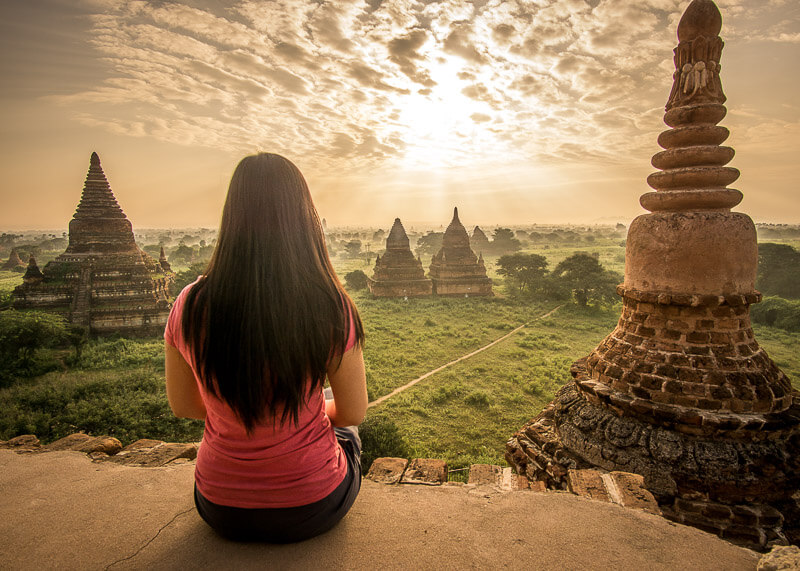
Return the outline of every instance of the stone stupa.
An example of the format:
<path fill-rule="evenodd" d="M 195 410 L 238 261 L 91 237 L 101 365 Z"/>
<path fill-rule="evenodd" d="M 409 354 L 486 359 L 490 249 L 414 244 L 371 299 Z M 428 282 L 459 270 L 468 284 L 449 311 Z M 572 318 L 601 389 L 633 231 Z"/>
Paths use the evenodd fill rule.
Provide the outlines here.
<path fill-rule="evenodd" d="M 454 208 L 453 218 L 446 230 L 443 237 L 442 247 L 432 258 L 429 271 L 429 275 L 432 281 L 434 294 L 444 296 L 488 296 L 493 295 L 491 281 L 487 276 L 482 254 L 478 258 L 471 248 L 468 233 L 458 217 L 458 209 Z"/>
<path fill-rule="evenodd" d="M 116 201 L 96 153 L 92 153 L 88 172 L 81 198 L 69 227 L 69 243 L 66 251 L 47 264 L 41 272 L 32 257 L 22 284 L 13 291 L 13 308 L 44 310 L 64 315 L 70 323 L 88 328 L 91 333 L 151 334 L 163 330 L 169 311 L 169 287 L 174 275 L 136 245 L 131 224 Z"/>
<path fill-rule="evenodd" d="M 13 270 L 25 267 L 25 264 L 17 252 L 16 248 L 12 248 L 8 259 L 3 265 L 1 269 L 8 270 Z"/>
<path fill-rule="evenodd" d="M 680 21 L 674 59 L 676 70 L 664 120 L 670 128 L 657 138 L 664 150 L 651 159 L 658 171 L 647 178 L 654 191 L 642 195 L 640 202 L 650 213 L 635 218 L 628 232 L 624 283 L 617 288 L 624 304 L 618 325 L 588 357 L 579 360 L 571 367 L 574 380 L 559 391 L 553 403 L 508 440 L 506 458 L 518 471 L 555 489 L 565 488 L 569 469 L 594 468 L 640 473 L 667 517 L 755 548 L 800 539 L 800 394 L 754 339 L 748 308 L 762 297 L 755 289 L 757 247 L 755 226 L 747 215 L 729 210 L 742 200 L 741 192 L 727 187 L 739 177 L 739 171 L 727 166 L 735 151 L 721 145 L 730 132 L 717 124 L 727 115 L 720 77 L 721 15 L 711 0 L 693 0 Z"/>
<path fill-rule="evenodd" d="M 472 249 L 480 254 L 484 251 L 487 251 L 489 247 L 489 239 L 479 226 L 476 225 L 470 238 L 470 245 Z"/>
<path fill-rule="evenodd" d="M 426 279 L 420 258 L 415 258 L 410 248 L 409 240 L 400 219 L 396 218 L 387 238 L 385 254 L 377 257 L 372 278 L 368 278 L 368 288 L 375 297 L 418 297 L 431 295 L 432 291 L 431 279 Z"/>

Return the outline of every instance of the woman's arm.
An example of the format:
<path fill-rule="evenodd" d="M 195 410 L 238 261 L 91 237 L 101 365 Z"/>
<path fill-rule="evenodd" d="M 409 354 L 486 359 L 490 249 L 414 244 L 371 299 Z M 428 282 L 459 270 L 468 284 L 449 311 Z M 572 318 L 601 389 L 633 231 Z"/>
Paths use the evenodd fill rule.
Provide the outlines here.
<path fill-rule="evenodd" d="M 166 343 L 165 348 L 166 390 L 170 407 L 176 416 L 185 418 L 206 419 L 206 409 L 201 397 L 194 374 L 190 366 L 176 348 Z"/>
<path fill-rule="evenodd" d="M 332 364 L 327 373 L 334 399 L 326 401 L 326 412 L 334 426 L 351 426 L 360 424 L 364 418 L 367 406 L 367 395 L 365 370 L 361 345 L 356 345 L 354 348 L 344 354 L 340 363 Z"/>

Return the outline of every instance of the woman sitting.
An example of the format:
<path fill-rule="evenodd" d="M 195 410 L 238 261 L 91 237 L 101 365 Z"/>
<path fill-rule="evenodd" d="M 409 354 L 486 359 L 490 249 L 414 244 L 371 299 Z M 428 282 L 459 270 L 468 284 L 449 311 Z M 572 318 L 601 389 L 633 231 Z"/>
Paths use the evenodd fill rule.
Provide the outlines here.
<path fill-rule="evenodd" d="M 365 334 L 356 307 L 342 287 L 329 261 L 322 228 L 305 180 L 295 165 L 277 154 L 260 154 L 242 159 L 231 179 L 216 245 L 205 274 L 184 289 L 175 300 L 165 331 L 167 397 L 176 416 L 205 419 L 205 430 L 196 461 L 194 498 L 199 514 L 218 533 L 230 539 L 282 543 L 304 540 L 329 530 L 348 512 L 361 486 L 360 441 L 356 427 L 366 412 L 367 397 L 362 348 Z M 322 389 L 327 376 L 333 398 L 326 401 Z"/>

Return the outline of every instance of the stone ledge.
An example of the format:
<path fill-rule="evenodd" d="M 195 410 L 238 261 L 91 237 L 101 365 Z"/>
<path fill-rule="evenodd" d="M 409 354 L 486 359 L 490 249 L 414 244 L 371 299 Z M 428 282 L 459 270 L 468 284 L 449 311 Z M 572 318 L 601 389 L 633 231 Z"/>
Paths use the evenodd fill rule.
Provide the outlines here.
<path fill-rule="evenodd" d="M 195 460 L 197 453 L 197 445 L 192 443 L 167 443 L 159 440 L 141 439 L 125 447 L 115 438 L 107 436 L 93 437 L 83 433 L 75 433 L 43 446 L 35 435 L 21 435 L 6 441 L 0 441 L 0 449 L 12 449 L 20 453 L 42 453 L 56 451 L 73 451 L 85 453 L 95 462 L 111 462 L 123 465 L 142 467 L 160 467 L 174 462 L 178 463 Z"/>

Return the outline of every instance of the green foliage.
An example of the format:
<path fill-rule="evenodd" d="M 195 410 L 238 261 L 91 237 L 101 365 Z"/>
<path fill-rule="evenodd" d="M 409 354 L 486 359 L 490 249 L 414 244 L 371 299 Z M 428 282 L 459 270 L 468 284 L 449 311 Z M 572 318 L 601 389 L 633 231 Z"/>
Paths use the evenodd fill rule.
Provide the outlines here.
<path fill-rule="evenodd" d="M 43 363 L 37 361 L 37 354 L 41 348 L 56 346 L 68 340 L 68 331 L 66 323 L 62 317 L 38 311 L 19 311 L 9 310 L 0 312 L 0 386 L 7 384 L 13 380 L 14 376 L 21 375 L 25 376 L 33 374 Z"/>
<path fill-rule="evenodd" d="M 551 276 L 554 281 L 554 293 L 570 292 L 575 301 L 579 306 L 584 307 L 591 303 L 603 303 L 616 301 L 616 286 L 620 280 L 620 276 L 605 270 L 596 257 L 586 253 L 579 252 L 560 262 L 553 271 Z"/>
<path fill-rule="evenodd" d="M 362 242 L 359 240 L 351 240 L 344 243 L 344 248 L 347 256 L 354 258 L 359 257 L 361 254 Z"/>
<path fill-rule="evenodd" d="M 493 234 L 493 239 L 490 243 L 490 251 L 496 254 L 500 254 L 510 252 L 515 252 L 520 249 L 521 245 L 520 241 L 515 237 L 513 231 L 507 228 L 496 228 Z"/>
<path fill-rule="evenodd" d="M 756 323 L 779 328 L 792 332 L 800 332 L 800 301 L 789 300 L 774 296 L 763 298 L 762 302 L 751 306 L 750 311 L 751 320 Z"/>
<path fill-rule="evenodd" d="M 188 266 L 194 261 L 197 254 L 195 249 L 186 245 L 182 240 L 176 249 L 175 248 L 169 256 L 169 263 L 178 266 Z"/>
<path fill-rule="evenodd" d="M 800 253 L 788 244 L 762 243 L 758 245 L 758 266 L 756 286 L 763 294 L 788 298 L 800 298 Z"/>
<path fill-rule="evenodd" d="M 138 367 L 148 366 L 156 370 L 164 370 L 164 344 L 162 338 L 150 339 L 135 339 L 119 338 L 117 339 L 97 339 L 88 343 L 83 350 L 81 356 L 73 365 L 82 370 L 96 370 L 122 368 L 127 370 Z"/>
<path fill-rule="evenodd" d="M 366 289 L 368 279 L 366 274 L 361 270 L 355 270 L 345 274 L 345 286 L 348 291 L 356 291 Z"/>
<path fill-rule="evenodd" d="M 429 232 L 425 235 L 420 237 L 417 241 L 415 252 L 420 256 L 425 255 L 430 256 L 436 254 L 442 246 L 444 233 L 440 232 Z"/>
<path fill-rule="evenodd" d="M 33 433 L 45 442 L 54 440 L 79 431 L 97 435 L 110 435 L 127 444 L 141 438 L 155 438 L 174 441 L 198 441 L 202 434 L 203 422 L 175 418 L 167 403 L 163 374 L 142 369 L 125 373 L 51 373 L 31 383 L 19 384 L 0 391 L 0 409 L 5 412 L 0 418 L 0 441 L 20 434 Z"/>
<path fill-rule="evenodd" d="M 501 256 L 497 261 L 498 268 L 497 273 L 505 277 L 519 291 L 526 291 L 530 293 L 541 291 L 545 286 L 545 279 L 547 275 L 547 260 L 543 255 L 535 254 L 514 253 Z"/>
<path fill-rule="evenodd" d="M 192 263 L 187 270 L 177 272 L 173 282 L 170 287 L 172 295 L 176 296 L 188 285 L 192 283 L 201 275 L 206 271 L 207 263 L 204 261 Z"/>
<path fill-rule="evenodd" d="M 369 469 L 375 459 L 382 457 L 390 457 L 409 458 L 409 447 L 400 432 L 396 424 L 390 419 L 380 416 L 373 416 L 367 418 L 359 427 L 359 433 L 362 443 L 362 453 L 361 460 L 363 474 Z"/>

